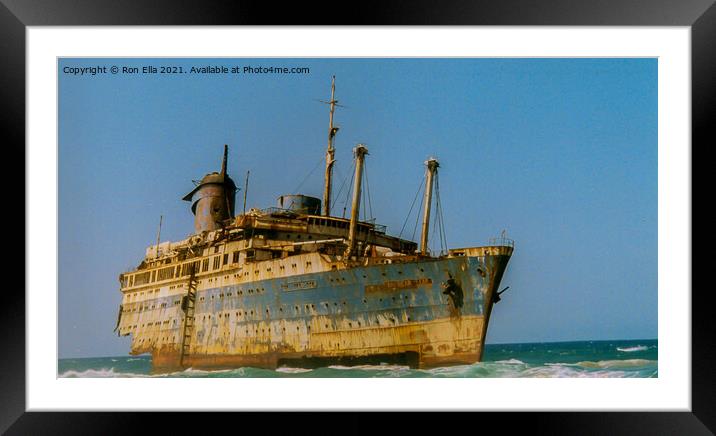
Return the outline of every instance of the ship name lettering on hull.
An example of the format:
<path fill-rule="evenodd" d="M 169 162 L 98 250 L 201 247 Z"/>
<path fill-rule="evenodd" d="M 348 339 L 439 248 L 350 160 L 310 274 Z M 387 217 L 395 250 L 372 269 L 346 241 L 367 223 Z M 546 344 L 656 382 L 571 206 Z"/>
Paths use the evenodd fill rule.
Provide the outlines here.
<path fill-rule="evenodd" d="M 281 288 L 285 291 L 292 291 L 310 289 L 316 288 L 317 284 L 316 280 L 306 280 L 302 281 L 289 282 L 281 284 Z"/>
<path fill-rule="evenodd" d="M 386 291 L 391 291 L 401 289 L 412 288 L 416 288 L 420 286 L 427 286 L 432 284 L 432 279 L 428 278 L 422 278 L 418 279 L 411 279 L 392 281 L 387 281 L 383 283 L 374 285 L 365 285 L 365 293 L 375 292 Z"/>

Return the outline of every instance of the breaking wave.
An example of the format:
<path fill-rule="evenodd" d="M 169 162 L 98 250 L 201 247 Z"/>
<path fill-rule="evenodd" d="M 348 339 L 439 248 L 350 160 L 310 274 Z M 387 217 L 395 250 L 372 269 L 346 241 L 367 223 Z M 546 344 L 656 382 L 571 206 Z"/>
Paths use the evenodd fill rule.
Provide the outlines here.
<path fill-rule="evenodd" d="M 576 364 L 583 367 L 592 368 L 618 368 L 637 367 L 641 367 L 655 364 L 657 362 L 643 359 L 627 359 L 625 360 L 609 360 L 593 362 L 591 361 L 585 361 L 579 362 Z"/>
<path fill-rule="evenodd" d="M 624 352 L 634 352 L 645 351 L 649 349 L 649 347 L 642 345 L 636 345 L 638 346 L 628 347 L 619 347 L 615 348 L 619 351 Z"/>
<path fill-rule="evenodd" d="M 280 367 L 275 370 L 277 372 L 291 374 L 297 374 L 302 373 L 309 372 L 313 371 L 311 369 L 301 368 Z"/>
<path fill-rule="evenodd" d="M 354 366 L 336 365 L 311 369 L 298 367 L 283 367 L 275 369 L 263 369 L 247 367 L 232 369 L 209 370 L 189 368 L 185 370 L 162 374 L 152 374 L 151 357 L 145 356 L 59 359 L 58 378 L 118 378 L 145 377 L 194 378 L 278 378 L 284 377 L 301 378 L 387 378 L 394 377 L 417 378 L 546 378 L 581 378 L 585 377 L 600 378 L 658 377 L 658 344 L 656 340 L 624 341 L 588 341 L 564 343 L 503 344 L 486 346 L 483 362 L 467 365 L 450 366 L 427 369 L 412 369 L 407 366 L 395 364 L 362 365 Z M 624 358 L 626 353 L 635 353 L 639 358 Z"/>
<path fill-rule="evenodd" d="M 115 372 L 114 368 L 103 368 L 101 369 L 88 369 L 83 371 L 69 370 L 57 375 L 61 378 L 120 378 L 149 377 L 149 374 L 128 373 L 122 372 Z"/>
<path fill-rule="evenodd" d="M 498 363 L 513 364 L 518 364 L 522 365 L 525 364 L 525 363 L 517 359 L 516 359 L 510 358 L 512 359 L 504 360 L 499 360 L 494 363 Z"/>
<path fill-rule="evenodd" d="M 235 369 L 213 370 L 188 369 L 165 374 L 146 374 L 118 371 L 114 368 L 88 369 L 83 371 L 69 370 L 58 375 L 63 378 L 167 377 L 171 378 L 194 377 L 203 378 L 226 377 L 268 377 L 285 376 L 298 377 L 397 377 L 480 378 L 484 377 L 501 378 L 523 378 L 527 377 L 544 378 L 582 378 L 586 377 L 597 378 L 651 377 L 657 376 L 656 361 L 637 359 L 597 361 L 583 361 L 575 363 L 545 363 L 541 365 L 530 365 L 517 359 L 426 369 L 411 369 L 407 366 L 387 365 L 333 366 L 313 369 L 290 367 L 283 367 L 272 370 L 245 367 Z"/>
<path fill-rule="evenodd" d="M 398 370 L 396 371 L 405 370 L 410 370 L 409 366 L 395 365 L 383 364 L 385 365 L 358 365 L 354 366 L 332 365 L 327 367 L 327 368 L 339 370 L 352 370 L 383 371 Z"/>

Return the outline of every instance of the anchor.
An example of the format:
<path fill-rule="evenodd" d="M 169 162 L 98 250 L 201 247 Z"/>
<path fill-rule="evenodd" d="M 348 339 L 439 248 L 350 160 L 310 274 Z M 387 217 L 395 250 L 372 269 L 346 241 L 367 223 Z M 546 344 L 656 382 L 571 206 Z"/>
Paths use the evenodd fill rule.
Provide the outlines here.
<path fill-rule="evenodd" d="M 493 298 L 493 303 L 498 303 L 501 299 L 500 295 L 506 291 L 511 287 L 508 286 L 501 290 L 502 291 L 497 292 Z"/>

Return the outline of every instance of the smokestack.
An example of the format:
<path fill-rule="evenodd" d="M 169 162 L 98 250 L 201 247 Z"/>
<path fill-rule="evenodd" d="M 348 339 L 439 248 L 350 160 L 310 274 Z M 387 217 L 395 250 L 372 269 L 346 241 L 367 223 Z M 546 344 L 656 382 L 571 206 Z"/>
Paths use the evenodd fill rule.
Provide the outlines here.
<path fill-rule="evenodd" d="M 215 172 L 206 174 L 195 188 L 182 199 L 192 202 L 192 211 L 195 216 L 194 225 L 196 234 L 206 231 L 216 230 L 222 227 L 224 222 L 233 217 L 235 200 L 236 186 L 233 180 L 227 175 L 228 146 L 225 144 L 221 169 L 220 173 Z"/>

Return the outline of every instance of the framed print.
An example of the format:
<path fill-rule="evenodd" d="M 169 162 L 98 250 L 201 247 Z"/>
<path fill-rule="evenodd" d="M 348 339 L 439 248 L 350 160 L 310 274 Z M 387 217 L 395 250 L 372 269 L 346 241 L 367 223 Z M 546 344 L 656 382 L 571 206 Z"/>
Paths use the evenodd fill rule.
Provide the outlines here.
<path fill-rule="evenodd" d="M 492 5 L 452 4 L 423 13 L 398 7 L 356 12 L 351 23 L 332 23 L 324 10 L 304 23 L 290 21 L 297 5 L 277 12 L 244 3 L 207 12 L 196 4 L 145 10 L 140 6 L 44 4 L 36 7 L 5 2 L 3 91 L 8 131 L 26 165 L 25 294 L 8 294 L 2 309 L 8 340 L 3 379 L 3 428 L 17 434 L 64 431 L 117 432 L 119 422 L 138 419 L 134 411 L 521 411 L 528 426 L 547 425 L 570 434 L 587 425 L 596 433 L 707 433 L 714 428 L 711 358 L 714 328 L 708 323 L 706 295 L 691 290 L 691 143 L 710 139 L 715 9 L 709 4 L 552 4 L 538 10 L 517 1 Z"/>

